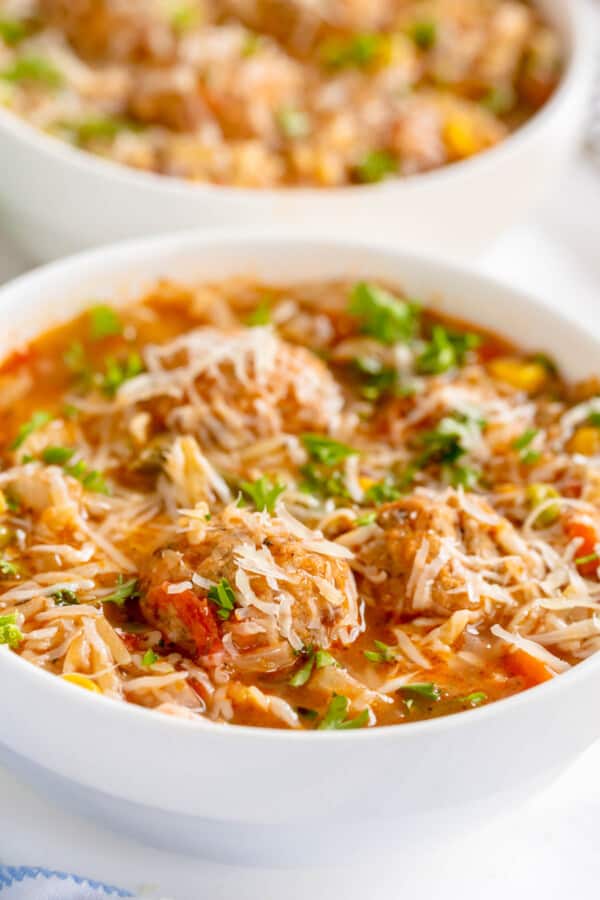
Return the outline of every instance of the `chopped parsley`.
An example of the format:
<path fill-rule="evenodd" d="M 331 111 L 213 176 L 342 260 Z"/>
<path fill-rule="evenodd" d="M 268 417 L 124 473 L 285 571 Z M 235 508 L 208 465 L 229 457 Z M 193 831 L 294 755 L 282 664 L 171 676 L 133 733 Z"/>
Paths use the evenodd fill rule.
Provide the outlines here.
<path fill-rule="evenodd" d="M 110 489 L 105 477 L 99 470 L 89 469 L 86 463 L 82 460 L 79 460 L 73 464 L 65 466 L 65 472 L 80 482 L 86 490 L 97 493 L 110 494 Z"/>
<path fill-rule="evenodd" d="M 326 40 L 320 47 L 320 57 L 323 64 L 331 68 L 366 67 L 378 61 L 384 52 L 387 45 L 386 37 L 380 33 L 357 33 L 349 38 L 337 37 Z"/>
<path fill-rule="evenodd" d="M 105 373 L 101 381 L 101 389 L 108 397 L 113 397 L 124 382 L 135 377 L 143 372 L 144 366 L 141 357 L 137 351 L 131 351 L 124 361 L 120 361 L 113 357 L 107 357 L 105 364 Z"/>
<path fill-rule="evenodd" d="M 365 709 L 352 719 L 347 719 L 347 714 L 349 705 L 349 701 L 347 697 L 337 694 L 333 694 L 327 710 L 323 718 L 317 727 L 320 730 L 345 730 L 362 728 L 368 725 L 369 721 L 369 710 Z"/>
<path fill-rule="evenodd" d="M 9 449 L 14 450 L 19 449 L 32 433 L 46 425 L 52 418 L 51 413 L 44 411 L 37 411 L 32 414 L 30 420 L 20 426 L 16 437 L 10 445 Z"/>
<path fill-rule="evenodd" d="M 577 566 L 585 565 L 600 560 L 600 555 L 596 553 L 592 553 L 585 556 L 577 557 L 574 561 Z"/>
<path fill-rule="evenodd" d="M 15 648 L 20 644 L 23 639 L 23 635 L 16 623 L 16 614 L 0 616 L 0 644 L 8 645 L 11 648 Z"/>
<path fill-rule="evenodd" d="M 386 290 L 368 282 L 359 282 L 353 287 L 348 309 L 349 313 L 359 319 L 362 333 L 366 334 L 385 344 L 410 341 L 415 335 L 419 319 L 419 306 L 413 302 L 403 300 Z"/>
<path fill-rule="evenodd" d="M 453 332 L 440 325 L 435 325 L 432 329 L 431 338 L 426 344 L 424 349 L 416 361 L 417 371 L 421 374 L 441 374 L 464 363 L 467 353 L 480 345 L 482 339 L 475 333 L 461 333 Z"/>
<path fill-rule="evenodd" d="M 361 389 L 361 394 L 365 399 L 375 401 L 388 392 L 396 392 L 398 377 L 397 373 L 394 369 L 384 366 L 382 362 L 374 357 L 364 356 L 355 358 L 354 364 L 359 373 L 364 377 L 364 383 Z"/>
<path fill-rule="evenodd" d="M 357 165 L 355 170 L 357 178 L 363 183 L 371 184 L 380 182 L 389 176 L 397 173 L 398 165 L 396 158 L 388 152 L 383 150 L 373 150 L 366 154 Z"/>
<path fill-rule="evenodd" d="M 592 412 L 587 419 L 587 424 L 592 427 L 600 428 L 600 412 Z"/>
<path fill-rule="evenodd" d="M 462 698 L 461 697 L 462 702 L 467 703 L 471 706 L 478 706 L 486 702 L 488 698 L 486 693 L 481 691 L 477 691 L 479 692 L 474 692 Z"/>
<path fill-rule="evenodd" d="M 10 46 L 14 46 L 24 39 L 29 34 L 29 28 L 25 22 L 17 19 L 7 18 L 0 18 L 0 37 L 4 42 Z"/>
<path fill-rule="evenodd" d="M 318 718 L 318 711 L 313 709 L 305 707 L 299 706 L 296 709 L 299 715 L 304 718 L 312 721 Z"/>
<path fill-rule="evenodd" d="M 195 4 L 182 4 L 171 13 L 170 23 L 172 28 L 179 37 L 184 34 L 201 24 L 202 19 L 200 6 Z"/>
<path fill-rule="evenodd" d="M 139 130 L 140 126 L 136 123 L 125 118 L 106 115 L 97 115 L 75 120 L 68 120 L 60 123 L 60 127 L 66 131 L 71 141 L 79 145 L 84 145 L 92 141 L 108 141 L 114 139 L 119 133 L 129 130 Z"/>
<path fill-rule="evenodd" d="M 363 651 L 365 658 L 371 662 L 376 664 L 385 663 L 392 663 L 396 661 L 397 657 L 396 653 L 392 647 L 379 640 L 374 640 L 374 644 L 375 650 L 369 650 Z"/>
<path fill-rule="evenodd" d="M 441 699 L 441 690 L 433 683 L 409 683 L 399 688 L 400 692 L 416 696 L 414 697 L 430 700 L 437 702 Z"/>
<path fill-rule="evenodd" d="M 136 599 L 139 595 L 139 586 L 137 578 L 126 581 L 122 575 L 119 575 L 115 589 L 110 595 L 101 598 L 102 603 L 113 603 L 119 606 L 123 606 L 127 600 Z"/>
<path fill-rule="evenodd" d="M 513 441 L 512 445 L 513 449 L 519 451 L 519 456 L 521 461 L 526 464 L 530 464 L 538 461 L 541 455 L 540 451 L 531 449 L 530 445 L 535 438 L 540 432 L 536 429 L 526 429 L 520 436 Z"/>
<path fill-rule="evenodd" d="M 336 465 L 352 455 L 356 455 L 358 451 L 346 445 L 322 435 L 311 433 L 306 433 L 301 435 L 301 440 L 304 446 L 311 458 L 320 463 L 330 466 Z"/>
<path fill-rule="evenodd" d="M 75 592 L 69 589 L 60 589 L 51 595 L 55 602 L 55 605 L 60 606 L 66 606 L 77 605 L 79 601 Z"/>
<path fill-rule="evenodd" d="M 157 655 L 152 649 L 148 649 L 144 654 L 142 658 L 142 664 L 147 667 L 151 666 L 156 663 L 159 657 Z"/>
<path fill-rule="evenodd" d="M 432 463 L 438 463 L 441 467 L 444 481 L 456 487 L 461 486 L 470 489 L 477 484 L 481 474 L 477 469 L 463 465 L 458 462 L 467 452 L 462 443 L 470 432 L 485 426 L 484 421 L 462 413 L 455 413 L 440 420 L 436 428 L 421 435 L 422 452 L 418 455 L 405 474 L 404 484 L 408 479 L 412 480 L 417 471 Z"/>
<path fill-rule="evenodd" d="M 366 503 L 380 504 L 393 501 L 397 499 L 401 496 L 401 492 L 395 484 L 392 478 L 388 476 L 383 480 L 371 486 L 365 491 L 363 501 Z"/>
<path fill-rule="evenodd" d="M 0 557 L 0 576 L 5 577 L 17 577 L 19 573 L 19 569 L 18 565 L 8 560 L 3 557 Z"/>
<path fill-rule="evenodd" d="M 299 486 L 301 491 L 306 493 L 313 494 L 326 498 L 330 497 L 349 498 L 349 492 L 345 481 L 344 472 L 327 469 L 324 471 L 320 468 L 312 464 L 307 464 L 300 467 L 300 472 L 304 479 Z"/>
<path fill-rule="evenodd" d="M 83 345 L 79 341 L 75 341 L 68 347 L 63 356 L 63 360 L 66 366 L 75 377 L 80 388 L 84 390 L 90 387 L 93 376 L 92 368 L 87 358 Z"/>
<path fill-rule="evenodd" d="M 490 87 L 482 97 L 480 101 L 481 105 L 495 115 L 501 116 L 506 114 L 514 108 L 516 100 L 516 95 L 514 90 L 511 85 L 498 85 Z"/>
<path fill-rule="evenodd" d="M 42 451 L 42 460 L 49 465 L 57 465 L 61 466 L 66 464 L 71 459 L 75 452 L 73 448 L 58 446 L 49 446 Z"/>
<path fill-rule="evenodd" d="M 265 298 L 263 298 L 256 307 L 246 318 L 245 322 L 249 327 L 264 326 L 271 323 L 271 304 L 269 300 Z"/>
<path fill-rule="evenodd" d="M 307 113 L 301 110 L 290 107 L 283 107 L 278 112 L 276 117 L 278 126 L 286 138 L 295 139 L 306 137 L 310 131 L 310 119 Z"/>
<path fill-rule="evenodd" d="M 276 482 L 273 484 L 267 475 L 263 475 L 254 482 L 243 481 L 239 484 L 241 489 L 252 501 L 258 511 L 267 511 L 270 515 L 274 514 L 277 500 L 281 494 L 285 491 L 287 485 Z"/>
<path fill-rule="evenodd" d="M 225 620 L 229 619 L 231 614 L 235 607 L 235 595 L 228 579 L 222 578 L 217 585 L 210 588 L 208 592 L 208 598 L 217 608 L 217 615 L 220 619 Z"/>
<path fill-rule="evenodd" d="M 418 48 L 424 50 L 428 50 L 435 46 L 437 39 L 437 26 L 435 22 L 431 20 L 422 20 L 414 23 L 410 30 L 410 36 Z"/>
<path fill-rule="evenodd" d="M 318 670 L 333 665 L 337 665 L 336 661 L 332 655 L 327 651 L 322 649 L 315 650 L 311 647 L 302 652 L 306 659 L 306 661 L 288 681 L 291 686 L 298 687 L 305 685 L 310 678 L 314 669 Z"/>
<path fill-rule="evenodd" d="M 373 524 L 376 521 L 377 515 L 375 511 L 371 511 L 357 518 L 355 522 L 355 527 L 361 527 Z"/>
<path fill-rule="evenodd" d="M 120 318 L 114 309 L 105 305 L 99 305 L 89 310 L 90 322 L 90 335 L 93 340 L 100 340 L 107 337 L 121 334 L 123 330 L 123 326 Z"/>
<path fill-rule="evenodd" d="M 29 82 L 38 83 L 51 88 L 59 88 L 63 82 L 63 76 L 56 66 L 50 61 L 45 58 L 31 55 L 21 57 L 13 62 L 11 66 L 0 73 L 0 78 L 10 82 Z"/>

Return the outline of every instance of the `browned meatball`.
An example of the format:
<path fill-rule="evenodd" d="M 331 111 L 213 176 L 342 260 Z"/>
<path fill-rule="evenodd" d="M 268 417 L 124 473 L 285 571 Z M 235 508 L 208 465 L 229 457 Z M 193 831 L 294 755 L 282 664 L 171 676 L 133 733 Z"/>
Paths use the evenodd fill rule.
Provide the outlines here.
<path fill-rule="evenodd" d="M 142 577 L 141 609 L 146 619 L 160 629 L 166 638 L 193 656 L 202 656 L 215 650 L 219 640 L 213 625 L 218 622 L 223 645 L 230 662 L 240 669 L 271 671 L 292 664 L 298 651 L 307 646 L 325 647 L 351 643 L 362 629 L 362 621 L 353 574 L 348 563 L 349 552 L 325 540 L 320 533 L 309 531 L 282 511 L 274 517 L 230 506 L 208 523 L 201 542 L 193 546 L 185 539 L 160 550 L 150 559 Z"/>
<path fill-rule="evenodd" d="M 364 573 L 364 588 L 376 603 L 403 614 L 446 614 L 459 609 L 483 609 L 493 602 L 507 603 L 510 607 L 519 593 L 525 600 L 526 589 L 519 586 L 535 568 L 535 562 L 511 523 L 494 511 L 486 501 L 473 495 L 467 497 L 458 492 L 449 490 L 443 495 L 419 493 L 382 507 L 378 514 L 376 531 L 357 553 L 358 569 Z"/>
<path fill-rule="evenodd" d="M 217 446 L 232 450 L 248 446 L 258 439 L 286 433 L 297 434 L 307 431 L 328 431 L 336 426 L 343 406 L 341 390 L 326 366 L 309 350 L 283 342 L 268 328 L 254 328 L 232 332 L 219 331 L 211 328 L 199 328 L 156 350 L 152 372 L 125 383 L 116 398 L 123 407 L 142 403 L 145 410 L 152 414 L 157 425 L 195 436 L 203 447 Z"/>

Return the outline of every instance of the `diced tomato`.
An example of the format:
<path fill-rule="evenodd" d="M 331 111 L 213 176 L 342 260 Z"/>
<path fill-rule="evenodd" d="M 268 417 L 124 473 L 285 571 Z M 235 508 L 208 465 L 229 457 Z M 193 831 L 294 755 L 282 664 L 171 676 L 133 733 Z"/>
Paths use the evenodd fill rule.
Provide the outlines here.
<path fill-rule="evenodd" d="M 483 341 L 479 347 L 476 350 L 477 359 L 482 363 L 486 363 L 506 353 L 506 348 L 501 344 L 489 339 Z"/>
<path fill-rule="evenodd" d="M 151 619 L 170 642 L 183 648 L 188 652 L 198 656 L 202 656 L 218 651 L 222 645 L 214 608 L 205 597 L 199 596 L 192 590 L 187 590 L 176 593 L 169 593 L 170 582 L 164 582 L 159 586 L 153 588 L 142 602 L 142 610 L 146 609 L 152 612 Z"/>
<path fill-rule="evenodd" d="M 35 350 L 32 346 L 19 349 L 14 351 L 9 357 L 5 359 L 0 369 L 0 373 L 7 374 L 13 372 L 21 366 L 32 361 L 35 354 Z"/>
<path fill-rule="evenodd" d="M 579 537 L 580 541 L 575 554 L 575 558 L 594 556 L 596 552 L 596 546 L 600 540 L 596 526 L 588 516 L 579 516 L 566 518 L 563 523 L 563 529 L 570 541 Z M 577 565 L 579 573 L 586 577 L 595 577 L 600 562 L 597 558 Z"/>
<path fill-rule="evenodd" d="M 524 678 L 528 686 L 531 687 L 550 680 L 554 677 L 554 673 L 540 660 L 521 649 L 506 654 L 505 663 L 506 668 L 510 674 Z"/>

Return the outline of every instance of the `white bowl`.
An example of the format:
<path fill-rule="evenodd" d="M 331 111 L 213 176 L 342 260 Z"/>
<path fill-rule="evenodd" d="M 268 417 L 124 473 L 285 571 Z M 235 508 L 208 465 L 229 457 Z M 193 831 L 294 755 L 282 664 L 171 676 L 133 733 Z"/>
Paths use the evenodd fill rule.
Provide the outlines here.
<path fill-rule="evenodd" d="M 377 235 L 379 240 L 448 255 L 473 255 L 510 224 L 518 223 L 554 179 L 579 136 L 588 92 L 590 65 L 590 29 L 583 0 L 538 0 L 539 7 L 559 31 L 566 49 L 568 63 L 560 85 L 552 99 L 537 115 L 500 145 L 472 159 L 429 173 L 377 185 L 330 189 L 243 189 L 185 182 L 180 179 L 138 172 L 72 148 L 37 131 L 5 110 L 0 110 L 0 201 L 5 225 L 33 260 L 47 260 L 100 244 L 175 230 L 224 226 L 275 227 L 286 225 L 351 236 Z"/>
<path fill-rule="evenodd" d="M 600 654 L 542 686 L 483 708 L 427 722 L 355 732 L 290 732 L 187 722 L 90 694 L 40 670 L 2 646 L 0 650 L 0 720 L 3 724 L 0 758 L 61 802 L 154 844 L 234 859 L 279 861 L 336 854 L 339 861 L 359 842 L 429 840 L 436 829 L 451 837 L 459 824 L 472 825 L 526 797 L 552 778 L 600 735 Z M 553 354 L 567 375 L 577 379 L 598 370 L 600 339 L 516 291 L 453 266 L 360 243 L 316 240 L 305 235 L 251 236 L 234 231 L 226 235 L 189 234 L 152 239 L 96 251 L 40 269 L 0 290 L 0 358 L 19 344 L 104 297 L 125 302 L 162 276 L 189 282 L 244 274 L 275 283 L 315 279 L 373 277 L 401 285 L 413 295 L 460 319 L 469 320 Z"/>

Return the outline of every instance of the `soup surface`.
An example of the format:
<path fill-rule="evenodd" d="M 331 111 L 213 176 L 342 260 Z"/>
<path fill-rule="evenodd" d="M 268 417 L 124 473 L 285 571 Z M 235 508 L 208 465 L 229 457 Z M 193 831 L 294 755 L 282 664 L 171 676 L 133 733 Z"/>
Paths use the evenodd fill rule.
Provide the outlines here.
<path fill-rule="evenodd" d="M 252 187 L 296 185 L 340 186 L 423 172 L 469 157 L 500 142 L 547 101 L 561 76 L 562 50 L 558 37 L 526 0 L 235 0 L 0 0 L 0 102 L 41 130 L 95 153 L 140 169 L 201 181 Z"/>
<path fill-rule="evenodd" d="M 374 283 L 327 283 L 272 287 L 238 280 L 190 288 L 164 282 L 122 312 L 103 304 L 14 353 L 0 371 L 0 545 L 0 640 L 26 660 L 89 691 L 187 718 L 293 729 L 344 729 L 401 723 L 471 709 L 549 680 L 599 649 L 600 399 L 596 381 L 568 387 L 545 355 L 525 355 L 473 327 L 439 318 L 399 292 Z"/>

